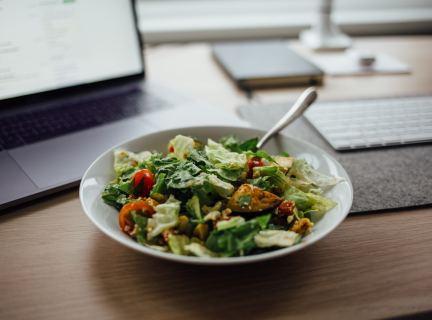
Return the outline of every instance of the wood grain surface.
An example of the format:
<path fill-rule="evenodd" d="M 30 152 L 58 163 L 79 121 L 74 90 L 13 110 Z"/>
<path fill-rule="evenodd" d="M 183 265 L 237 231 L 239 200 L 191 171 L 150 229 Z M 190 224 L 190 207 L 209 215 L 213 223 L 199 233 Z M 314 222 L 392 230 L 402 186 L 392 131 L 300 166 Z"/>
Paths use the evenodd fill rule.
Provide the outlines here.
<path fill-rule="evenodd" d="M 426 208 L 350 216 L 333 232 L 321 241 L 303 250 L 282 258 L 250 265 L 215 267 L 185 265 L 152 258 L 122 246 L 101 233 L 84 214 L 79 201 L 77 187 L 69 190 L 0 212 L 0 319 L 289 319 L 380 319 L 423 312 L 432 310 L 432 208 Z M 146 55 L 149 77 L 231 112 L 237 104 L 247 102 L 243 93 L 238 90 L 212 60 L 207 43 L 179 45 L 165 45 L 148 48 Z M 321 94 L 325 98 L 370 96 L 384 94 L 404 94 L 432 92 L 431 65 L 432 37 L 395 37 L 391 38 L 364 38 L 355 40 L 360 46 L 388 52 L 410 64 L 414 70 L 413 74 L 392 76 L 327 78 Z M 257 95 L 264 101 L 287 101 L 298 96 L 302 88 L 258 91 Z"/>

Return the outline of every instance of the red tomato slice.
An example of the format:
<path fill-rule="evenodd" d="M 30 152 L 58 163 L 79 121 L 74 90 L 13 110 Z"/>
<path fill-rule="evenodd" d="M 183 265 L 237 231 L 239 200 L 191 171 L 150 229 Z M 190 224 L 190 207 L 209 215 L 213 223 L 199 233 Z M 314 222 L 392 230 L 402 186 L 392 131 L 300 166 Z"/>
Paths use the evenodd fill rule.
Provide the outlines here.
<path fill-rule="evenodd" d="M 140 200 L 138 201 L 129 203 L 123 206 L 119 214 L 119 224 L 122 231 L 127 233 L 126 226 L 129 226 L 129 231 L 133 230 L 134 224 L 135 224 L 132 217 L 130 213 L 132 211 L 136 211 L 138 215 L 147 216 L 152 216 L 155 212 L 153 207 L 145 201 Z"/>
<path fill-rule="evenodd" d="M 135 187 L 137 187 L 143 177 L 145 177 L 143 189 L 142 193 L 140 195 L 141 197 L 145 197 L 149 195 L 154 183 L 153 175 L 150 171 L 146 169 L 143 169 L 135 173 L 134 177 L 135 181 Z"/>

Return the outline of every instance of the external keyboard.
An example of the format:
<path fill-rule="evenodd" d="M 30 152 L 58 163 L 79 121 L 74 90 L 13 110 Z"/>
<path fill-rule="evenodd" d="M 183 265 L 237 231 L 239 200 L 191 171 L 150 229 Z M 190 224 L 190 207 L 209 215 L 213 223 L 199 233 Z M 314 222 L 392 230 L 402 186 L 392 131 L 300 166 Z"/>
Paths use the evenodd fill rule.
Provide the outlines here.
<path fill-rule="evenodd" d="M 415 96 L 408 97 L 377 99 L 328 102 L 320 102 L 313 105 L 303 114 L 308 120 L 335 149 L 340 150 L 366 148 L 426 142 L 432 141 L 432 96 Z"/>
<path fill-rule="evenodd" d="M 166 102 L 148 94 L 143 94 L 140 90 L 136 89 L 118 94 L 114 94 L 97 98 L 78 101 L 38 110 L 25 112 L 17 114 L 5 116 L 0 118 L 0 150 L 5 149 L 11 149 L 66 134 L 90 128 L 96 126 L 134 116 L 143 112 L 158 110 L 167 106 Z"/>

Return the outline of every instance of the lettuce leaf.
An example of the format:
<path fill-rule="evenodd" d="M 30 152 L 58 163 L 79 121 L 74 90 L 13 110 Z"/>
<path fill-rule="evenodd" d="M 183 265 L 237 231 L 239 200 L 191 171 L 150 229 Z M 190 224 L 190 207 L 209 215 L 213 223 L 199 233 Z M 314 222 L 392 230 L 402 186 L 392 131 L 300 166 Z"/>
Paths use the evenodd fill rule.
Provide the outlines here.
<path fill-rule="evenodd" d="M 306 193 L 290 185 L 287 185 L 284 192 L 284 200 L 289 201 L 295 202 L 296 208 L 300 211 L 306 212 L 314 211 L 324 213 L 333 208 L 338 204 L 330 199 L 325 198 L 321 196 L 310 193 Z"/>
<path fill-rule="evenodd" d="M 185 255 L 185 256 L 189 255 L 189 251 L 185 248 L 185 246 L 190 244 L 191 242 L 190 238 L 185 235 L 172 235 L 169 239 L 168 244 L 171 250 L 174 254 L 181 255 Z"/>
<path fill-rule="evenodd" d="M 187 160 L 192 162 L 197 166 L 203 170 L 206 171 L 207 169 L 211 169 L 214 168 L 214 164 L 210 162 L 205 152 L 201 151 L 190 150 L 190 154 L 187 158 Z"/>
<path fill-rule="evenodd" d="M 138 215 L 135 211 L 131 211 L 131 214 L 134 221 L 138 226 L 137 237 L 137 241 L 139 244 L 143 244 L 144 242 L 145 237 L 146 233 L 146 229 L 148 221 L 149 218 Z"/>
<path fill-rule="evenodd" d="M 211 173 L 210 175 L 208 175 L 209 182 L 213 188 L 213 189 L 219 193 L 219 195 L 225 198 L 231 195 L 234 191 L 234 187 L 232 184 L 224 182 Z"/>
<path fill-rule="evenodd" d="M 290 180 L 281 172 L 277 166 L 264 166 L 262 167 L 254 167 L 253 170 L 255 171 L 259 171 L 261 176 L 265 176 L 269 177 L 268 179 L 274 186 L 278 187 L 282 187 L 286 184 L 288 184 Z"/>
<path fill-rule="evenodd" d="M 245 141 L 241 143 L 239 139 L 236 135 L 232 134 L 232 135 L 225 137 L 221 138 L 218 142 L 223 145 L 223 147 L 232 152 L 242 153 L 242 152 L 246 151 L 250 151 L 255 152 L 258 150 L 257 146 L 258 142 L 258 138 L 256 137 Z"/>
<path fill-rule="evenodd" d="M 267 181 L 269 177 L 260 177 L 249 181 L 248 184 L 254 185 L 255 186 L 265 191 L 270 192 L 270 188 L 271 188 L 270 182 Z"/>
<path fill-rule="evenodd" d="M 170 227 L 174 227 L 178 225 L 179 221 L 180 204 L 181 202 L 175 199 L 172 194 L 164 204 L 160 204 L 155 207 L 156 213 L 152 217 L 148 219 L 148 225 L 154 229 L 152 231 L 147 233 L 147 240 L 150 240 L 158 235 L 165 229 Z"/>
<path fill-rule="evenodd" d="M 208 138 L 208 144 L 206 147 L 206 153 L 210 161 L 214 164 L 215 168 L 220 168 L 230 170 L 243 170 L 245 166 L 246 162 L 246 155 L 237 153 L 235 152 L 231 152 L 226 149 L 219 144 Z"/>
<path fill-rule="evenodd" d="M 241 256 L 249 254 L 256 246 L 253 238 L 260 230 L 259 222 L 255 219 L 253 219 L 238 225 L 234 228 L 212 231 L 206 242 L 206 247 L 210 250 L 219 253 L 222 257 Z"/>
<path fill-rule="evenodd" d="M 282 247 L 288 247 L 293 245 L 296 243 L 296 239 L 302 236 L 292 231 L 276 230 L 267 230 L 265 231 L 261 231 L 256 235 L 254 236 L 254 240 L 257 246 L 262 248 L 267 247 L 277 246 Z"/>
<path fill-rule="evenodd" d="M 237 216 L 238 217 L 234 217 L 229 220 L 223 221 L 219 221 L 216 225 L 216 229 L 219 230 L 223 230 L 227 229 L 234 228 L 241 225 L 245 223 L 245 219 L 243 217 Z"/>
<path fill-rule="evenodd" d="M 190 150 L 194 148 L 194 141 L 192 138 L 181 135 L 177 135 L 170 143 L 168 147 L 169 149 L 171 145 L 171 142 L 174 149 L 173 155 L 177 158 L 180 159 L 186 159 L 188 155 L 189 156 L 191 151 Z"/>
<path fill-rule="evenodd" d="M 191 199 L 190 198 L 186 204 L 186 207 L 187 211 L 191 214 L 192 218 L 198 219 L 202 219 L 202 218 L 199 199 L 197 195 L 194 195 Z"/>
<path fill-rule="evenodd" d="M 211 251 L 202 245 L 196 242 L 193 242 L 188 245 L 186 245 L 185 244 L 184 249 L 188 251 L 194 255 L 198 257 L 205 258 L 212 258 L 219 257 L 219 254 L 216 253 Z"/>
<path fill-rule="evenodd" d="M 297 188 L 301 189 L 302 191 L 320 193 L 319 188 L 327 187 L 331 187 L 344 180 L 344 178 L 340 178 L 330 177 L 320 173 L 313 168 L 304 160 L 295 159 L 292 165 L 287 174 L 288 177 L 295 176 L 297 180 L 293 181 L 291 180 L 290 184 Z"/>

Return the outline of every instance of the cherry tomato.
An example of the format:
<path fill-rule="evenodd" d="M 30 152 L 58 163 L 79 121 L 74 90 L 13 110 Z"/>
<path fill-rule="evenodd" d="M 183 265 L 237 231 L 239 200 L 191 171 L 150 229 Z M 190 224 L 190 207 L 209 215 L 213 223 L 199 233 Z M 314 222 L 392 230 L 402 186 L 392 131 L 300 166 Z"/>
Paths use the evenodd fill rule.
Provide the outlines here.
<path fill-rule="evenodd" d="M 134 222 L 132 217 L 130 213 L 132 211 L 136 211 L 138 215 L 150 217 L 154 214 L 154 210 L 152 206 L 145 201 L 140 200 L 138 201 L 129 203 L 123 206 L 119 214 L 119 225 L 123 232 L 132 231 L 134 227 Z M 127 231 L 126 229 L 127 225 L 129 227 Z"/>
<path fill-rule="evenodd" d="M 142 193 L 140 195 L 141 197 L 145 197 L 149 195 L 154 183 L 153 175 L 150 171 L 146 169 L 143 169 L 135 173 L 134 177 L 135 181 L 135 187 L 137 187 L 143 177 L 145 177 L 143 189 Z"/>
<path fill-rule="evenodd" d="M 260 167 L 264 166 L 264 163 L 262 159 L 260 158 L 251 158 L 247 160 L 247 164 L 249 168 L 248 177 L 253 177 L 253 168 L 256 167 Z"/>

